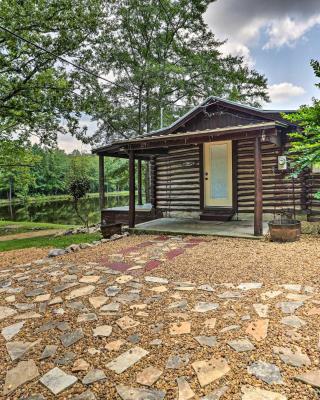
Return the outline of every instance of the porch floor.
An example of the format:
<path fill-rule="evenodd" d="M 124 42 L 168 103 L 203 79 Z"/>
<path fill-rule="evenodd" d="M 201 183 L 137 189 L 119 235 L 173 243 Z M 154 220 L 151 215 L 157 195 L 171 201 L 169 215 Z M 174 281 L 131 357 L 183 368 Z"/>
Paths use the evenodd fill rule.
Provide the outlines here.
<path fill-rule="evenodd" d="M 153 233 L 180 234 L 205 235 L 242 238 L 255 239 L 260 239 L 261 237 L 254 236 L 253 231 L 254 228 L 252 220 L 244 220 L 223 222 L 219 221 L 201 221 L 197 219 L 181 218 L 161 218 L 158 219 L 138 224 L 131 231 L 135 233 Z M 268 230 L 268 226 L 265 221 L 263 224 L 263 233 L 266 234 Z"/>

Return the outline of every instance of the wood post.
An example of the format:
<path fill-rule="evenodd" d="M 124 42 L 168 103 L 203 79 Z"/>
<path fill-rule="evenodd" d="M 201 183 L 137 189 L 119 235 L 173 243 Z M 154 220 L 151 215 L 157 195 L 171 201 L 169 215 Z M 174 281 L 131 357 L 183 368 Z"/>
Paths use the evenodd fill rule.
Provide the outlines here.
<path fill-rule="evenodd" d="M 262 167 L 261 144 L 261 138 L 256 136 L 254 143 L 254 163 L 255 171 L 254 169 L 255 175 L 255 189 L 254 212 L 254 236 L 261 236 L 263 233 L 263 192 L 262 171 Z"/>
<path fill-rule="evenodd" d="M 129 151 L 129 228 L 134 228 L 135 224 L 135 160 L 134 153 L 133 151 Z"/>
<path fill-rule="evenodd" d="M 157 209 L 156 208 L 156 158 L 154 157 L 152 157 L 150 161 L 150 173 L 151 177 L 150 182 L 150 202 L 153 210 Z"/>
<path fill-rule="evenodd" d="M 138 163 L 138 205 L 142 205 L 143 204 L 142 197 L 142 162 L 139 158 Z"/>
<path fill-rule="evenodd" d="M 105 206 L 105 180 L 104 161 L 104 155 L 99 155 L 99 199 L 100 209 L 103 209 Z"/>

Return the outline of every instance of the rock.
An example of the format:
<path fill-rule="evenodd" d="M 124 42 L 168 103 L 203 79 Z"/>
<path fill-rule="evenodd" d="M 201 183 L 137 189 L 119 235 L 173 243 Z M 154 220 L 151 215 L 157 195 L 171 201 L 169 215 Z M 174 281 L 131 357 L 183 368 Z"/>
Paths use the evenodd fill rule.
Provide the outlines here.
<path fill-rule="evenodd" d="M 68 246 L 65 250 L 70 253 L 71 252 L 78 252 L 80 250 L 80 246 L 76 244 L 72 244 Z"/>
<path fill-rule="evenodd" d="M 307 324 L 306 323 L 306 322 L 297 316 L 293 315 L 289 315 L 291 316 L 284 317 L 281 319 L 281 323 L 294 328 L 299 328 Z"/>
<path fill-rule="evenodd" d="M 146 368 L 137 374 L 136 381 L 140 384 L 146 386 L 152 386 L 159 378 L 162 375 L 163 371 L 159 369 L 152 366 Z"/>
<path fill-rule="evenodd" d="M 183 377 L 179 377 L 176 379 L 178 386 L 178 400 L 187 400 L 192 399 L 195 395 L 186 379 Z"/>
<path fill-rule="evenodd" d="M 228 342 L 228 345 L 233 348 L 236 352 L 244 352 L 251 351 L 255 349 L 255 346 L 247 339 L 239 339 L 237 340 L 232 340 Z"/>
<path fill-rule="evenodd" d="M 192 365 L 196 373 L 199 382 L 201 387 L 208 385 L 218 379 L 219 379 L 230 371 L 230 368 L 228 364 L 225 359 L 221 358 L 217 359 L 213 358 L 208 361 L 195 361 Z"/>
<path fill-rule="evenodd" d="M 200 290 L 208 292 L 214 292 L 214 288 L 211 286 L 207 284 L 202 285 L 198 286 L 198 290 Z"/>
<path fill-rule="evenodd" d="M 179 355 L 174 355 L 169 357 L 166 364 L 166 369 L 178 369 L 185 366 L 189 363 L 189 355 L 187 354 L 185 354 L 181 356 Z"/>
<path fill-rule="evenodd" d="M 68 283 L 65 283 L 54 286 L 53 289 L 54 293 L 59 293 L 66 290 L 79 285 L 79 283 L 77 282 L 72 282 Z"/>
<path fill-rule="evenodd" d="M 64 347 L 68 347 L 72 345 L 83 338 L 84 336 L 83 332 L 81 328 L 79 328 L 75 330 L 64 334 L 60 336 L 61 343 L 62 343 Z"/>
<path fill-rule="evenodd" d="M 320 388 L 320 371 L 319 369 L 317 370 L 309 371 L 296 376 L 293 378 L 295 379 L 302 382 L 314 387 L 319 388 Z"/>
<path fill-rule="evenodd" d="M 66 254 L 66 250 L 62 249 L 58 249 L 60 248 L 56 249 L 53 249 L 48 252 L 48 257 L 53 257 L 60 256 Z"/>
<path fill-rule="evenodd" d="M 96 337 L 108 337 L 111 335 L 112 331 L 112 326 L 108 325 L 101 325 L 94 328 L 93 332 L 93 336 Z"/>
<path fill-rule="evenodd" d="M 216 303 L 204 302 L 198 302 L 195 306 L 193 310 L 193 311 L 201 313 L 212 311 L 216 310 L 219 306 L 220 305 Z"/>
<path fill-rule="evenodd" d="M 74 301 L 76 302 L 67 303 L 67 307 L 79 312 L 89 312 L 89 311 L 85 305 L 80 301 Z"/>
<path fill-rule="evenodd" d="M 46 345 L 40 357 L 40 361 L 41 360 L 51 357 L 55 354 L 58 347 L 59 346 L 53 345 Z"/>
<path fill-rule="evenodd" d="M 78 281 L 81 283 L 96 283 L 100 280 L 101 276 L 93 275 L 86 275 L 88 276 L 84 276 Z"/>
<path fill-rule="evenodd" d="M 119 311 L 120 309 L 121 304 L 116 302 L 112 302 L 110 303 L 105 305 L 100 308 L 100 311 L 114 313 Z"/>
<path fill-rule="evenodd" d="M 282 376 L 281 376 L 279 368 L 276 365 L 272 364 L 262 361 L 258 361 L 253 363 L 249 366 L 247 368 L 248 373 L 249 373 L 255 376 L 259 379 L 269 384 L 283 384 Z"/>
<path fill-rule="evenodd" d="M 80 314 L 77 318 L 77 323 L 89 322 L 96 321 L 98 319 L 96 314 L 94 313 L 86 313 L 84 314 Z"/>
<path fill-rule="evenodd" d="M 298 347 L 297 347 L 295 352 L 289 348 L 282 347 L 278 347 L 274 346 L 273 348 L 273 352 L 274 354 L 278 354 L 281 359 L 285 364 L 297 367 L 309 366 L 312 363 L 307 355 L 302 353 L 300 348 Z"/>
<path fill-rule="evenodd" d="M 35 308 L 36 305 L 31 303 L 17 303 L 13 305 L 15 306 L 13 307 L 15 307 L 20 311 L 27 311 L 32 309 L 36 309 Z"/>
<path fill-rule="evenodd" d="M 269 321 L 268 319 L 262 319 L 264 320 L 259 320 L 253 321 L 249 324 L 246 330 L 246 333 L 253 337 L 256 341 L 260 341 L 264 340 L 267 336 Z"/>
<path fill-rule="evenodd" d="M 150 345 L 153 346 L 161 346 L 163 342 L 162 341 L 161 339 L 155 339 L 151 341 L 150 340 Z"/>
<path fill-rule="evenodd" d="M 5 340 L 9 341 L 10 340 L 16 335 L 19 333 L 23 326 L 25 322 L 26 321 L 22 321 L 5 327 L 1 330 L 1 333 L 5 339 Z"/>
<path fill-rule="evenodd" d="M 26 342 L 18 341 L 10 342 L 6 343 L 6 347 L 10 357 L 12 361 L 13 361 L 17 360 L 23 356 L 30 350 L 38 344 L 40 343 L 41 339 L 40 339 L 33 342 Z"/>
<path fill-rule="evenodd" d="M 168 284 L 168 280 L 165 278 L 158 277 L 152 276 L 145 276 L 145 278 L 144 278 L 146 282 L 162 284 Z"/>
<path fill-rule="evenodd" d="M 0 306 L 0 321 L 9 317 L 13 316 L 13 315 L 17 314 L 17 311 L 10 307 L 2 306 Z"/>
<path fill-rule="evenodd" d="M 119 295 L 117 298 L 117 301 L 122 304 L 134 303 L 135 302 L 139 301 L 140 297 L 139 294 L 130 293 L 126 293 L 126 294 Z"/>
<path fill-rule="evenodd" d="M 48 306 L 59 304 L 63 303 L 63 299 L 59 296 L 57 296 L 55 297 L 48 302 Z"/>
<path fill-rule="evenodd" d="M 277 307 L 281 309 L 284 314 L 292 314 L 305 303 L 301 302 L 287 301 L 289 302 L 283 302 L 277 303 Z"/>
<path fill-rule="evenodd" d="M 200 398 L 200 400 L 218 400 L 224 396 L 224 395 L 227 391 L 229 387 L 228 386 L 224 386 L 222 387 L 217 389 L 213 391 L 207 395 L 203 397 Z"/>
<path fill-rule="evenodd" d="M 217 338 L 214 336 L 198 336 L 193 338 L 202 346 L 204 346 L 213 347 L 217 345 Z"/>
<path fill-rule="evenodd" d="M 119 374 L 123 372 L 136 363 L 149 353 L 149 352 L 145 350 L 140 347 L 136 346 L 122 354 L 107 364 L 106 367 L 110 369 L 116 373 Z"/>
<path fill-rule="evenodd" d="M 122 346 L 127 342 L 123 341 L 125 340 L 119 339 L 108 343 L 105 345 L 105 349 L 109 351 L 118 351 L 121 347 Z"/>
<path fill-rule="evenodd" d="M 281 394 L 250 386 L 243 386 L 241 389 L 243 394 L 241 398 L 243 400 L 287 400 L 287 397 Z"/>
<path fill-rule="evenodd" d="M 141 340 L 141 336 L 138 334 L 132 334 L 134 335 L 130 335 L 127 339 L 130 343 L 134 344 L 138 344 Z"/>
<path fill-rule="evenodd" d="M 60 393 L 70 387 L 74 385 L 77 380 L 75 376 L 67 374 L 59 368 L 55 367 L 48 372 L 40 378 L 40 382 L 55 395 L 59 394 Z"/>
<path fill-rule="evenodd" d="M 182 301 L 177 301 L 169 304 L 168 309 L 175 309 L 184 310 L 188 307 L 188 303 L 187 300 L 180 300 Z"/>
<path fill-rule="evenodd" d="M 282 294 L 284 292 L 280 291 L 269 291 L 265 292 L 261 294 L 260 295 L 263 301 L 264 301 L 275 298 Z"/>
<path fill-rule="evenodd" d="M 253 304 L 253 307 L 260 318 L 267 318 L 268 316 L 269 305 L 265 304 L 258 303 L 260 304 Z"/>
<path fill-rule="evenodd" d="M 171 322 L 169 331 L 170 335 L 176 335 L 189 334 L 191 330 L 191 322 L 187 321 L 185 321 L 183 322 L 172 323 Z"/>
<path fill-rule="evenodd" d="M 72 300 L 76 298 L 82 297 L 88 295 L 89 295 L 95 290 L 95 286 L 91 285 L 87 285 L 89 286 L 84 286 L 80 288 L 74 290 L 68 295 L 66 297 L 67 300 Z"/>
<path fill-rule="evenodd" d="M 288 291 L 299 291 L 297 292 L 301 291 L 302 287 L 300 284 L 283 284 L 279 286 L 281 287 Z"/>
<path fill-rule="evenodd" d="M 106 296 L 107 295 L 109 297 L 113 297 L 117 295 L 121 290 L 118 286 L 110 286 L 105 289 Z"/>
<path fill-rule="evenodd" d="M 90 365 L 87 361 L 82 358 L 80 358 L 75 361 L 72 368 L 72 372 L 88 371 L 87 370 L 89 369 Z"/>
<path fill-rule="evenodd" d="M 222 333 L 228 332 L 234 330 L 239 330 L 241 328 L 240 325 L 238 325 L 232 324 L 234 325 L 230 325 L 220 330 L 221 334 Z"/>
<path fill-rule="evenodd" d="M 71 400 L 96 400 L 96 397 L 94 393 L 90 390 L 86 390 L 86 391 L 78 395 L 73 396 Z"/>
<path fill-rule="evenodd" d="M 214 329 L 216 324 L 216 318 L 209 318 L 211 319 L 206 319 L 204 322 L 204 327 L 208 329 Z"/>
<path fill-rule="evenodd" d="M 117 385 L 116 388 L 118 394 L 122 400 L 162 400 L 165 398 L 166 392 L 164 391 L 147 389 L 133 388 L 128 386 L 122 385 Z"/>
<path fill-rule="evenodd" d="M 30 319 L 41 318 L 42 316 L 41 314 L 34 312 L 25 312 L 27 313 L 19 314 L 15 316 L 14 317 L 15 320 L 19 320 Z"/>
<path fill-rule="evenodd" d="M 36 296 L 34 300 L 33 301 L 37 303 L 38 302 L 45 302 L 49 300 L 51 295 L 49 294 L 41 294 L 43 295 Z"/>
<path fill-rule="evenodd" d="M 254 282 L 247 282 L 243 283 L 240 283 L 237 288 L 241 290 L 246 291 L 256 289 L 260 289 L 262 287 L 262 283 Z"/>
<path fill-rule="evenodd" d="M 38 377 L 39 375 L 38 369 L 33 359 L 26 361 L 20 361 L 17 366 L 8 371 L 6 375 L 5 382 L 3 390 L 3 395 L 5 396 L 11 393 L 17 389 L 17 388 L 25 383 L 30 381 Z"/>
<path fill-rule="evenodd" d="M 140 323 L 141 322 L 136 321 L 131 318 L 127 316 L 124 316 L 116 321 L 117 325 L 123 330 L 127 330 L 135 327 L 139 325 Z"/>
<path fill-rule="evenodd" d="M 106 376 L 102 369 L 94 369 L 90 371 L 89 371 L 82 380 L 82 383 L 86 385 L 93 383 L 97 381 L 105 380 L 106 378 Z"/>
<path fill-rule="evenodd" d="M 233 291 L 227 291 L 220 294 L 217 295 L 217 296 L 222 299 L 238 299 L 244 296 L 243 295 L 241 292 Z"/>
<path fill-rule="evenodd" d="M 95 308 L 99 308 L 108 302 L 108 297 L 104 296 L 97 296 L 95 297 L 90 297 L 89 300 L 90 304 Z"/>
<path fill-rule="evenodd" d="M 63 354 L 63 356 L 55 360 L 54 362 L 56 365 L 60 365 L 62 366 L 67 365 L 74 361 L 75 357 L 76 359 L 76 354 L 72 352 L 67 352 Z"/>

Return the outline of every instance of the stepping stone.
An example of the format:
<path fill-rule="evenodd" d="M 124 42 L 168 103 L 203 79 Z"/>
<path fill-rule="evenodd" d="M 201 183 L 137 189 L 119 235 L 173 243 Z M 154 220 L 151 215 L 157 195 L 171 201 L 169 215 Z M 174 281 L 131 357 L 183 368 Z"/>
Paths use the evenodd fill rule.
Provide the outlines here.
<path fill-rule="evenodd" d="M 88 276 L 84 276 L 78 281 L 81 283 L 94 283 L 98 282 L 101 277 L 102 276 L 89 275 Z"/>
<path fill-rule="evenodd" d="M 286 295 L 286 298 L 289 300 L 298 301 L 302 301 L 302 302 L 307 300 L 311 298 L 313 296 L 308 295 L 304 295 L 295 293 L 290 293 Z"/>
<path fill-rule="evenodd" d="M 0 306 L 0 321 L 7 318 L 12 316 L 18 313 L 17 312 L 17 311 L 12 308 L 4 306 Z"/>
<path fill-rule="evenodd" d="M 55 395 L 59 394 L 60 393 L 68 388 L 72 386 L 76 383 L 77 379 L 75 376 L 67 374 L 59 368 L 55 367 L 48 372 L 40 378 L 40 382 Z"/>
<path fill-rule="evenodd" d="M 217 295 L 217 296 L 222 299 L 238 299 L 244 296 L 243 295 L 241 292 L 233 291 L 227 291 L 220 294 Z"/>
<path fill-rule="evenodd" d="M 294 379 L 302 382 L 308 385 L 318 388 L 320 388 L 320 369 L 306 372 L 294 377 Z"/>
<path fill-rule="evenodd" d="M 183 310 L 187 308 L 188 307 L 188 303 L 187 300 L 180 300 L 182 301 L 177 301 L 170 304 L 169 303 L 168 309 L 178 309 Z"/>
<path fill-rule="evenodd" d="M 56 365 L 60 365 L 62 366 L 70 364 L 72 362 L 73 362 L 77 355 L 75 353 L 71 352 L 65 352 L 62 357 L 55 360 L 54 362 Z"/>
<path fill-rule="evenodd" d="M 132 334 L 134 335 L 130 335 L 127 339 L 130 343 L 134 344 L 138 344 L 141 340 L 141 336 L 138 334 Z"/>
<path fill-rule="evenodd" d="M 244 291 L 252 290 L 256 289 L 260 289 L 262 287 L 262 283 L 254 282 L 247 282 L 243 283 L 240 283 L 237 288 Z"/>
<path fill-rule="evenodd" d="M 284 317 L 281 319 L 281 323 L 288 326 L 299 329 L 300 328 L 305 325 L 306 325 L 306 322 L 302 319 L 297 316 L 293 315 L 289 315 L 291 316 Z"/>
<path fill-rule="evenodd" d="M 12 361 L 14 361 L 22 357 L 23 356 L 30 350 L 38 344 L 40 343 L 41 339 L 40 339 L 33 342 L 29 342 L 15 341 L 6 343 L 6 347 L 10 357 Z"/>
<path fill-rule="evenodd" d="M 259 304 L 253 304 L 253 307 L 256 312 L 260 318 L 267 318 L 268 316 L 269 305 L 265 304 L 257 303 Z"/>
<path fill-rule="evenodd" d="M 214 329 L 216 324 L 216 318 L 209 318 L 211 319 L 206 319 L 204 322 L 204 327 L 208 329 Z"/>
<path fill-rule="evenodd" d="M 73 299 L 89 295 L 95 290 L 95 286 L 91 285 L 88 285 L 74 290 L 70 292 L 70 294 L 66 296 L 66 300 L 73 300 Z"/>
<path fill-rule="evenodd" d="M 55 297 L 48 302 L 48 306 L 54 305 L 58 304 L 63 303 L 63 299 L 59 296 L 57 296 Z"/>
<path fill-rule="evenodd" d="M 13 305 L 15 306 L 13 307 L 15 307 L 20 311 L 29 311 L 27 310 L 35 309 L 35 307 L 36 305 L 32 303 L 17 303 Z"/>
<path fill-rule="evenodd" d="M 232 340 L 228 342 L 228 345 L 233 348 L 236 352 L 244 352 L 251 351 L 255 349 L 255 346 L 247 339 L 238 339 L 236 340 Z"/>
<path fill-rule="evenodd" d="M 124 316 L 116 321 L 117 325 L 123 330 L 127 330 L 135 327 L 141 324 L 139 323 L 141 322 L 136 321 L 131 318 L 127 316 Z"/>
<path fill-rule="evenodd" d="M 16 320 L 33 319 L 40 318 L 44 317 L 40 314 L 35 312 L 27 312 L 25 313 L 16 315 L 15 317 L 14 315 L 14 319 Z"/>
<path fill-rule="evenodd" d="M 261 294 L 260 295 L 260 296 L 262 299 L 264 301 L 275 298 L 282 294 L 284 292 L 280 291 L 267 291 Z"/>
<path fill-rule="evenodd" d="M 171 322 L 169 331 L 170 335 L 176 335 L 189 334 L 191 330 L 191 324 L 189 321 L 185 321 L 183 322 L 172 323 Z"/>
<path fill-rule="evenodd" d="M 207 284 L 202 285 L 198 286 L 198 290 L 200 290 L 208 292 L 214 292 L 214 288 L 211 286 Z"/>
<path fill-rule="evenodd" d="M 166 287 L 162 285 L 163 286 L 158 286 L 149 288 L 149 290 L 153 291 L 157 293 L 162 293 L 167 291 L 168 290 L 167 287 Z"/>
<path fill-rule="evenodd" d="M 90 322 L 98 320 L 97 315 L 94 313 L 86 313 L 84 314 L 80 314 L 77 318 L 77 323 L 88 322 Z"/>
<path fill-rule="evenodd" d="M 153 346 L 161 346 L 163 342 L 162 341 L 161 339 L 155 339 L 151 341 L 150 340 L 150 345 Z"/>
<path fill-rule="evenodd" d="M 107 364 L 106 367 L 118 374 L 120 374 L 142 359 L 142 358 L 148 354 L 150 353 L 140 347 L 137 346 L 125 352 Z"/>
<path fill-rule="evenodd" d="M 55 354 L 57 349 L 58 349 L 58 346 L 54 345 L 46 345 L 40 357 L 40 360 L 46 359 L 51 357 Z"/>
<path fill-rule="evenodd" d="M 282 347 L 278 347 L 274 346 L 273 349 L 273 353 L 278 355 L 285 364 L 290 365 L 296 367 L 300 367 L 307 366 L 311 365 L 311 361 L 307 355 L 302 353 L 300 348 L 298 347 L 297 347 L 295 352 L 289 348 Z"/>
<path fill-rule="evenodd" d="M 89 311 L 85 305 L 80 301 L 76 301 L 74 302 L 68 303 L 66 304 L 68 308 L 72 308 L 70 309 L 81 312 L 87 312 Z"/>
<path fill-rule="evenodd" d="M 243 400 L 287 400 L 287 397 L 279 393 L 269 391 L 251 386 L 243 386 L 241 389 L 243 394 L 241 398 Z"/>
<path fill-rule="evenodd" d="M 159 379 L 163 372 L 163 371 L 159 369 L 152 366 L 149 366 L 137 374 L 136 381 L 140 384 L 146 386 L 151 386 Z"/>
<path fill-rule="evenodd" d="M 45 302 L 49 300 L 51 296 L 50 294 L 45 294 L 37 296 L 36 295 L 35 299 L 32 300 L 37 303 L 38 302 Z"/>
<path fill-rule="evenodd" d="M 122 304 L 132 303 L 136 302 L 140 300 L 140 298 L 139 294 L 131 293 L 125 293 L 127 294 L 122 294 L 117 297 L 117 301 Z"/>
<path fill-rule="evenodd" d="M 20 361 L 17 366 L 8 371 L 6 375 L 5 382 L 3 390 L 3 395 L 6 396 L 14 391 L 20 386 L 38 377 L 39 375 L 39 371 L 33 359 L 26 361 Z"/>
<path fill-rule="evenodd" d="M 103 370 L 99 369 L 93 369 L 86 374 L 82 380 L 82 382 L 85 386 L 86 385 L 93 383 L 97 381 L 105 380 L 106 378 L 106 376 Z"/>
<path fill-rule="evenodd" d="M 28 297 L 33 297 L 41 295 L 43 295 L 47 294 L 45 290 L 46 289 L 41 288 L 38 288 L 31 290 L 25 293 L 25 296 Z"/>
<path fill-rule="evenodd" d="M 101 307 L 100 310 L 101 311 L 105 312 L 114 313 L 118 312 L 120 309 L 121 305 L 120 303 L 112 302 L 108 304 Z"/>
<path fill-rule="evenodd" d="M 309 316 L 320 315 L 320 308 L 316 307 L 314 307 L 312 308 L 307 311 L 307 315 Z"/>
<path fill-rule="evenodd" d="M 100 325 L 102 326 L 97 326 L 93 331 L 93 336 L 96 337 L 108 337 L 111 335 L 112 331 L 112 326 L 106 325 Z"/>
<path fill-rule="evenodd" d="M 68 332 L 60 336 L 61 343 L 62 343 L 64 347 L 68 347 L 74 344 L 83 338 L 84 336 L 83 332 L 81 328 L 79 328 L 73 331 L 69 332 Z"/>
<path fill-rule="evenodd" d="M 217 359 L 213 358 L 208 361 L 195 361 L 192 365 L 196 373 L 199 383 L 201 387 L 208 385 L 218 379 L 219 379 L 230 371 L 230 368 L 225 359 L 221 358 Z"/>
<path fill-rule="evenodd" d="M 108 297 L 104 296 L 97 296 L 95 297 L 90 297 L 89 300 L 90 304 L 95 308 L 99 308 L 108 302 Z"/>
<path fill-rule="evenodd" d="M 218 400 L 221 398 L 222 398 L 229 388 L 229 387 L 225 385 L 226 386 L 224 386 L 213 391 L 207 395 L 203 397 L 200 398 L 200 400 Z"/>
<path fill-rule="evenodd" d="M 299 291 L 297 292 L 301 291 L 302 287 L 300 284 L 283 284 L 279 286 L 281 287 L 288 291 Z"/>
<path fill-rule="evenodd" d="M 281 309 L 284 314 L 292 314 L 305 303 L 301 302 L 293 302 L 287 301 L 289 302 L 283 302 L 277 303 L 277 307 Z"/>
<path fill-rule="evenodd" d="M 79 283 L 77 282 L 73 282 L 71 283 L 66 283 L 58 285 L 54 287 L 53 288 L 54 293 L 59 293 L 66 290 L 79 285 Z"/>
<path fill-rule="evenodd" d="M 105 289 L 105 292 L 108 297 L 113 297 L 117 295 L 121 290 L 118 286 L 109 286 L 109 287 Z"/>
<path fill-rule="evenodd" d="M 122 400 L 162 400 L 165 398 L 166 392 L 164 391 L 152 389 L 147 389 L 133 388 L 128 386 L 122 385 L 117 385 L 116 388 L 118 394 Z"/>
<path fill-rule="evenodd" d="M 96 398 L 95 394 L 89 389 L 84 392 L 78 395 L 73 396 L 71 399 L 72 400 L 96 400 Z"/>
<path fill-rule="evenodd" d="M 267 336 L 269 321 L 268 319 L 264 319 L 262 320 L 257 320 L 250 323 L 249 324 L 246 330 L 246 333 L 253 337 L 256 341 L 260 341 L 264 340 Z"/>
<path fill-rule="evenodd" d="M 283 384 L 283 382 L 281 374 L 279 369 L 275 364 L 271 364 L 263 361 L 259 361 L 255 362 L 247 367 L 248 374 L 249 373 L 253 375 L 257 378 L 269 384 Z"/>
<path fill-rule="evenodd" d="M 193 338 L 202 346 L 204 346 L 213 347 L 217 345 L 217 340 L 215 336 L 198 336 Z"/>
<path fill-rule="evenodd" d="M 88 371 L 87 370 L 89 369 L 90 365 L 87 361 L 82 358 L 80 358 L 75 361 L 72 368 L 72 372 Z"/>
<path fill-rule="evenodd" d="M 14 336 L 18 334 L 22 328 L 25 322 L 26 321 L 22 321 L 6 327 L 4 327 L 1 331 L 1 333 L 5 339 L 7 341 L 11 340 Z"/>
<path fill-rule="evenodd" d="M 193 310 L 193 311 L 201 313 L 212 311 L 216 310 L 219 306 L 220 305 L 216 303 L 202 302 L 198 302 L 195 306 Z"/>
<path fill-rule="evenodd" d="M 221 334 L 222 333 L 228 332 L 234 330 L 239 330 L 241 328 L 240 325 L 238 325 L 232 324 L 234 325 L 230 325 L 220 330 Z"/>
<path fill-rule="evenodd" d="M 168 284 L 168 280 L 164 278 L 152 276 L 147 276 L 144 278 L 146 282 L 162 284 Z"/>
<path fill-rule="evenodd" d="M 185 354 L 181 356 L 179 355 L 174 355 L 169 357 L 166 364 L 166 369 L 177 369 L 181 368 L 185 366 L 189 363 L 189 355 L 187 354 Z"/>
<path fill-rule="evenodd" d="M 108 343 L 105 345 L 105 349 L 109 351 L 118 351 L 121 347 L 122 346 L 127 342 L 123 341 L 125 340 L 119 339 Z"/>
<path fill-rule="evenodd" d="M 135 304 L 130 306 L 130 309 L 135 310 L 142 310 L 148 307 L 148 305 L 143 303 L 141 304 Z"/>
<path fill-rule="evenodd" d="M 178 386 L 178 400 L 187 400 L 192 399 L 195 395 L 186 379 L 183 377 L 179 377 L 176 379 Z"/>
<path fill-rule="evenodd" d="M 15 302 L 16 298 L 14 295 L 10 295 L 12 296 L 5 297 L 5 301 L 9 303 L 11 303 Z"/>
<path fill-rule="evenodd" d="M 115 281 L 120 284 L 125 284 L 129 282 L 133 279 L 133 276 L 131 275 L 119 275 L 121 276 L 117 277 Z"/>

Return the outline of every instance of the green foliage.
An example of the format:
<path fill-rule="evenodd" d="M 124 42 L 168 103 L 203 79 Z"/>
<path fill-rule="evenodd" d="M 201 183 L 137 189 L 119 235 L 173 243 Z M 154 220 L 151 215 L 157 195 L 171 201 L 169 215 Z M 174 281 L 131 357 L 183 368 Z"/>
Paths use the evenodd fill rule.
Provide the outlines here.
<path fill-rule="evenodd" d="M 75 226 L 73 225 L 65 225 L 61 224 L 43 223 L 27 222 L 23 221 L 19 222 L 14 221 L 0 220 L 0 236 L 6 235 L 13 234 L 28 232 L 36 230 L 61 229 L 61 230 L 65 229 L 69 229 Z"/>

